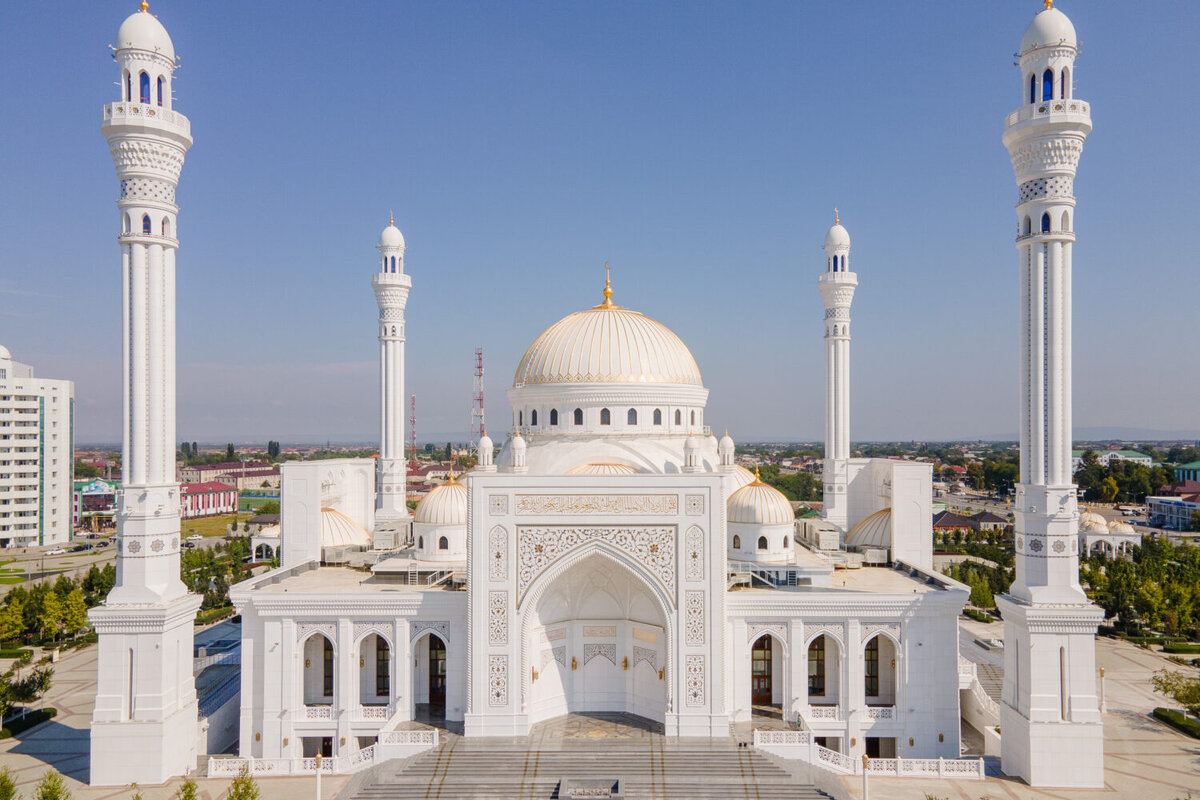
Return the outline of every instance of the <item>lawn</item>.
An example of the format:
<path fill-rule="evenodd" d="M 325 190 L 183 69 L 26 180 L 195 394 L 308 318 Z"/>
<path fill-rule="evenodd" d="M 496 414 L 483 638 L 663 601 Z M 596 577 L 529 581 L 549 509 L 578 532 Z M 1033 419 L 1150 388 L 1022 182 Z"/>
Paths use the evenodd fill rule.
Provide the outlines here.
<path fill-rule="evenodd" d="M 222 537 L 226 535 L 226 526 L 236 519 L 240 522 L 249 518 L 249 514 L 238 514 L 181 520 L 181 533 L 183 537 L 196 533 L 206 537 Z"/>

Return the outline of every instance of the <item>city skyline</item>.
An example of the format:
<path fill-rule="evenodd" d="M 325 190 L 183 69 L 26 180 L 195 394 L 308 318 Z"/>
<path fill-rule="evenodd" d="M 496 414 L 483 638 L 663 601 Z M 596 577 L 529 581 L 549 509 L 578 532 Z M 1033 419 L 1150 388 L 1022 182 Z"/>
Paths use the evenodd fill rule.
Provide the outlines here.
<path fill-rule="evenodd" d="M 468 431 L 474 345 L 485 346 L 490 430 L 509 427 L 504 393 L 524 349 L 554 320 L 600 301 L 604 260 L 613 266 L 614 300 L 667 324 L 690 347 L 711 393 L 706 420 L 741 440 L 818 441 L 822 428 L 821 241 L 837 206 L 854 242 L 853 267 L 859 275 L 851 381 L 851 441 L 1015 437 L 1017 281 L 1012 259 L 1012 170 L 996 139 L 1005 115 L 1021 102 L 1010 31 L 1026 25 L 1041 4 L 939 8 L 936 14 L 890 7 L 692 6 L 351 6 L 332 20 L 305 3 L 285 17 L 272 8 L 156 1 L 152 7 L 172 32 L 181 61 L 176 92 L 202 143 L 189 155 L 179 196 L 179 438 L 191 441 L 263 439 L 372 442 L 378 418 L 373 248 L 391 208 L 409 244 L 408 387 L 418 395 L 418 431 Z M 1075 297 L 1075 432 L 1109 426 L 1191 432 L 1198 379 L 1180 372 L 1172 343 L 1195 338 L 1192 294 L 1161 291 L 1164 285 L 1195 286 L 1186 254 L 1195 248 L 1196 165 L 1187 155 L 1190 109 L 1174 109 L 1169 81 L 1153 81 L 1129 68 L 1129 43 L 1156 38 L 1159 74 L 1183 74 L 1198 12 L 1182 2 L 1145 9 L 1105 2 L 1066 5 L 1085 47 L 1075 85 L 1098 119 L 1080 177 Z M 28 125 L 12 129 L 0 162 L 22 192 L 6 196 L 0 231 L 0 342 L 44 376 L 76 381 L 78 442 L 116 441 L 120 430 L 120 355 L 111 168 L 97 132 L 100 108 L 116 96 L 110 64 L 90 32 L 110 29 L 129 3 L 102 2 L 70 12 L 13 6 L 1 12 L 10 28 L 30 31 L 1 57 L 13 70 L 57 39 L 63 58 L 45 63 L 42 80 L 13 86 L 15 106 L 37 111 Z M 326 42 L 354 42 L 354 55 L 310 46 L 319 20 Z M 266 43 L 257 33 L 270 23 L 280 30 Z M 1164 124 L 1145 125 L 1146 107 Z"/>

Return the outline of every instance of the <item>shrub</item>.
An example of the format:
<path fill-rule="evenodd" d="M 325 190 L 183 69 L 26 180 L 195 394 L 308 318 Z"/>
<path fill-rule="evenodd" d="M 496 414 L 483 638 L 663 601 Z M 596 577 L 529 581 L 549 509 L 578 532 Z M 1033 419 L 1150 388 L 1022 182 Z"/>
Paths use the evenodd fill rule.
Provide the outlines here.
<path fill-rule="evenodd" d="M 196 782 L 189 778 L 185 778 L 177 791 L 175 796 L 176 800 L 197 800 L 197 786 Z"/>
<path fill-rule="evenodd" d="M 249 771 L 248 766 L 243 766 L 238 775 L 232 779 L 226 800 L 260 800 L 260 790 Z"/>
<path fill-rule="evenodd" d="M 1166 642 L 1163 646 L 1164 653 L 1181 654 L 1200 654 L 1200 644 L 1193 644 L 1177 642 Z"/>
<path fill-rule="evenodd" d="M 0 800 L 19 800 L 19 795 L 16 790 L 15 776 L 9 767 L 0 768 Z"/>
<path fill-rule="evenodd" d="M 972 608 L 964 608 L 963 615 L 978 622 L 987 623 L 995 622 L 995 618 L 990 615 Z"/>
<path fill-rule="evenodd" d="M 1152 713 L 1155 717 L 1166 724 L 1194 738 L 1200 739 L 1200 720 L 1192 719 L 1177 711 L 1163 707 L 1156 707 Z"/>
<path fill-rule="evenodd" d="M 5 659 L 18 659 L 27 656 L 32 656 L 32 650 L 21 648 L 9 648 L 7 649 L 0 649 L 0 658 Z"/>
<path fill-rule="evenodd" d="M 5 725 L 0 731 L 0 740 L 10 738 L 56 716 L 57 710 L 51 706 L 43 709 L 32 711 L 19 718 L 10 720 Z"/>
<path fill-rule="evenodd" d="M 61 774 L 54 770 L 48 770 L 39 781 L 35 789 L 31 800 L 71 800 L 72 796 Z"/>

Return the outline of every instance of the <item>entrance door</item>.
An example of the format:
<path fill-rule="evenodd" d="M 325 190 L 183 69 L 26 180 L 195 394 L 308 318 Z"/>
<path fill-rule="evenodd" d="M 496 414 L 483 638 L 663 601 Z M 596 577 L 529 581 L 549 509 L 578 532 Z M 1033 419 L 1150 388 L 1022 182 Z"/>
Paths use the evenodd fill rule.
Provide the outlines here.
<path fill-rule="evenodd" d="M 771 639 L 770 635 L 764 635 L 755 642 L 752 649 L 752 671 L 751 675 L 752 685 L 752 705 L 769 705 L 772 701 L 772 662 Z"/>
<path fill-rule="evenodd" d="M 444 643 L 437 636 L 429 635 L 429 705 L 444 708 L 446 699 L 446 652 Z"/>

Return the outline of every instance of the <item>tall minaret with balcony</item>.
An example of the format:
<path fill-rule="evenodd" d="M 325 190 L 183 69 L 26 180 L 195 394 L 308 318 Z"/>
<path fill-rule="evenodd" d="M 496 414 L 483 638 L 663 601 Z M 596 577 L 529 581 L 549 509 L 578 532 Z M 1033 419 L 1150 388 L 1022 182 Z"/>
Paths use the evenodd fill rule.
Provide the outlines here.
<path fill-rule="evenodd" d="M 850 238 L 835 210 L 835 223 L 825 236 L 826 271 L 817 279 L 825 310 L 825 458 L 823 468 L 823 517 L 844 531 L 847 527 L 847 499 L 849 448 L 849 382 L 850 308 L 857 282 L 856 274 L 848 270 L 848 258 L 851 245 Z"/>
<path fill-rule="evenodd" d="M 1071 293 L 1074 212 L 1073 180 L 1085 139 L 1092 128 L 1088 104 L 1073 96 L 1074 63 L 1078 52 L 1075 30 L 1068 18 L 1048 1 L 1024 34 L 1018 55 L 1021 74 L 1021 105 L 1006 119 L 1003 141 L 1011 157 L 1019 192 L 1017 208 L 1020 297 L 1021 392 L 1020 397 L 1020 473 L 1015 512 L 1016 579 L 1008 594 L 997 599 L 1004 618 L 1005 668 L 1001 712 L 1002 770 L 1035 786 L 1103 787 L 1103 724 L 1098 706 L 1094 634 L 1104 615 L 1084 594 L 1078 580 L 1078 512 L 1071 468 Z"/>
<path fill-rule="evenodd" d="M 118 495 L 116 585 L 104 603 L 89 614 L 99 635 L 97 694 L 91 729 L 91 782 L 98 785 L 157 784 L 195 768 L 197 747 L 197 702 L 192 672 L 193 620 L 202 598 L 189 592 L 180 579 L 180 501 L 175 469 L 175 257 L 177 248 L 175 191 L 185 155 L 192 143 L 189 120 L 173 110 L 172 77 L 177 61 L 169 34 L 143 3 L 119 28 L 114 55 L 119 71 L 120 100 L 104 107 L 101 131 L 108 142 L 120 182 L 119 211 L 122 286 L 124 419 L 122 485 Z"/>
<path fill-rule="evenodd" d="M 404 434 L 405 396 L 404 392 L 405 310 L 412 280 L 404 271 L 405 240 L 391 218 L 379 238 L 380 268 L 373 278 L 372 283 L 379 310 L 381 429 L 376 508 L 376 528 L 382 530 L 394 530 L 410 518 L 406 502 L 406 461 L 404 455 Z"/>

